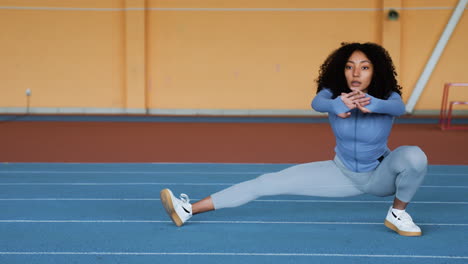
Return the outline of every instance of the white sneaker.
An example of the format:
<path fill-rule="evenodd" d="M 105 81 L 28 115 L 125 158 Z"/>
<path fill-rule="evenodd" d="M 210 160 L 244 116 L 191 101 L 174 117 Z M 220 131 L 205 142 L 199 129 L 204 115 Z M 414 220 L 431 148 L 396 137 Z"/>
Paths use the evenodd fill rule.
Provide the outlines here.
<path fill-rule="evenodd" d="M 405 211 L 402 212 L 397 215 L 397 214 L 392 211 L 392 207 L 391 206 L 388 212 L 384 223 L 386 227 L 387 227 L 395 231 L 399 234 L 403 236 L 421 236 L 422 234 L 421 230 L 413 221 L 410 215 Z"/>
<path fill-rule="evenodd" d="M 161 201 L 167 213 L 170 217 L 173 222 L 179 227 L 183 225 L 186 221 L 192 217 L 192 206 L 189 202 L 190 200 L 186 194 L 181 194 L 179 199 L 174 196 L 172 192 L 168 189 L 163 189 L 160 194 Z"/>

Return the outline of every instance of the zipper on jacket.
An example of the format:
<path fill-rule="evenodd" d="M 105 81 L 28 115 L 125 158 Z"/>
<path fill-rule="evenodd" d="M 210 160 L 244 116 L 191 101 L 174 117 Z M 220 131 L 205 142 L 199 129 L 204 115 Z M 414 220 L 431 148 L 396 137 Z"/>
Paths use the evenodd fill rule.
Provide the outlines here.
<path fill-rule="evenodd" d="M 354 131 L 355 135 L 354 140 L 354 151 L 355 167 L 355 171 L 358 172 L 358 168 L 357 153 L 357 124 L 358 116 L 359 114 L 357 110 L 356 113 L 355 124 Z"/>

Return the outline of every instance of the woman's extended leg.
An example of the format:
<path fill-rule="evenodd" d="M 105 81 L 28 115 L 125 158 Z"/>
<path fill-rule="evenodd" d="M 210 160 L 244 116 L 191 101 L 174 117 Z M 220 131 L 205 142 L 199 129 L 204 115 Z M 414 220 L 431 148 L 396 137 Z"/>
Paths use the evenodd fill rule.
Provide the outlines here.
<path fill-rule="evenodd" d="M 297 165 L 290 167 L 278 172 L 264 174 L 254 179 L 237 184 L 214 194 L 192 205 L 194 214 L 222 208 L 237 207 L 263 196 L 282 195 L 299 195 L 329 197 L 339 197 L 352 196 L 362 194 L 346 176 L 342 174 L 333 161 L 322 161 Z"/>
<path fill-rule="evenodd" d="M 214 210 L 215 209 L 214 206 L 211 196 L 209 196 L 193 204 L 192 205 L 192 213 L 193 215 L 205 212 Z"/>
<path fill-rule="evenodd" d="M 179 199 L 175 198 L 171 191 L 167 189 L 161 190 L 161 200 L 167 212 L 176 225 L 180 226 L 188 220 L 192 215 L 217 209 L 241 206 L 262 196 L 277 195 L 299 195 L 329 197 L 342 197 L 359 195 L 363 193 L 346 177 L 336 165 L 332 160 L 296 165 L 275 173 L 268 173 L 251 180 L 240 183 L 218 192 L 191 205 L 187 199 Z"/>

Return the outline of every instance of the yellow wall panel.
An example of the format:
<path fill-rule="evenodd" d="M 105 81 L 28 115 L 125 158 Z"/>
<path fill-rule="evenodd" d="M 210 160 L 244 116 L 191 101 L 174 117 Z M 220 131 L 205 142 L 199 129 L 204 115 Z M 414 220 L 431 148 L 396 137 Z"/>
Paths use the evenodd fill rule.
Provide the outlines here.
<path fill-rule="evenodd" d="M 216 110 L 292 110 L 307 111 L 316 89 L 315 84 L 319 67 L 329 53 L 343 42 L 376 42 L 387 46 L 396 58 L 405 101 L 409 96 L 453 12 L 458 0 L 316 0 L 242 0 L 230 1 L 206 0 L 0 0 L 0 106 L 0 111 L 10 108 L 24 107 L 26 103 L 25 89 L 32 89 L 31 108 L 44 108 L 113 109 L 167 110 L 193 109 Z M 438 112 L 444 82 L 468 82 L 466 72 L 468 57 L 468 16 L 465 11 L 417 104 L 415 110 Z M 386 14 L 393 5 L 401 13 L 398 21 L 387 21 Z M 468 89 L 457 89 L 452 96 L 468 100 Z"/>
<path fill-rule="evenodd" d="M 438 9 L 416 10 L 407 9 L 402 11 L 402 42 L 401 69 L 400 73 L 404 91 L 403 97 L 406 101 L 410 95 L 430 57 L 453 12 L 453 9 Z M 460 82 L 468 82 L 468 78 L 465 77 L 467 57 L 466 47 L 468 46 L 468 15 L 464 14 L 457 26 L 429 80 L 424 91 L 419 100 L 416 106 L 416 110 L 430 110 L 439 109 L 444 83 L 457 81 Z M 427 7 L 438 7 L 455 6 L 458 1 L 429 1 L 423 3 Z M 408 8 L 417 6 L 421 7 L 421 1 L 403 1 L 404 8 Z"/>
<path fill-rule="evenodd" d="M 0 0 L 0 6 L 26 7 L 39 7 L 43 8 L 48 7 L 73 8 L 123 8 L 123 0 L 97 0 L 99 1 L 93 0 Z"/>
<path fill-rule="evenodd" d="M 379 0 L 355 0 L 351 1 L 347 0 L 309 1 L 311 0 L 241 0 L 231 1 L 209 0 L 149 0 L 149 7 L 156 8 L 374 8 L 381 4 Z"/>
<path fill-rule="evenodd" d="M 151 95 L 150 108 L 180 108 L 273 109 L 308 109 L 316 88 L 314 82 L 318 75 L 318 68 L 329 53 L 343 41 L 376 41 L 376 21 L 379 12 L 362 12 L 334 11 L 332 19 L 329 12 L 203 12 L 166 11 L 168 12 L 150 12 L 149 32 Z M 340 28 L 330 21 L 342 21 Z"/>
<path fill-rule="evenodd" d="M 403 40 L 401 61 L 402 67 L 400 73 L 405 90 L 404 91 L 404 99 L 408 99 L 414 87 L 441 35 L 451 14 L 450 10 L 402 10 L 402 20 L 404 24 L 402 28 L 402 42 Z M 431 26 L 428 25 L 428 21 L 431 21 Z"/>
<path fill-rule="evenodd" d="M 436 7 L 453 7 L 457 4 L 458 0 L 403 0 L 403 3 L 406 8 L 412 8 L 421 7 L 425 8 Z"/>
<path fill-rule="evenodd" d="M 25 91 L 28 87 L 32 90 L 31 107 L 122 107 L 122 58 L 123 54 L 122 35 L 122 13 L 110 12 L 90 12 L 35 10 L 0 10 L 0 41 L 1 45 L 0 54 L 0 78 L 2 82 L 0 104 L 3 107 L 23 106 Z"/>
<path fill-rule="evenodd" d="M 454 83 L 458 83 L 463 82 L 468 83 L 468 14 L 464 14 L 463 18 L 459 22 L 458 26 L 453 33 L 451 39 L 448 43 L 427 85 L 425 90 L 420 99 L 417 105 L 418 109 L 432 109 L 440 106 L 444 84 L 449 82 Z M 458 88 L 452 88 L 450 94 L 450 100 L 468 101 L 468 87 L 462 87 Z"/>

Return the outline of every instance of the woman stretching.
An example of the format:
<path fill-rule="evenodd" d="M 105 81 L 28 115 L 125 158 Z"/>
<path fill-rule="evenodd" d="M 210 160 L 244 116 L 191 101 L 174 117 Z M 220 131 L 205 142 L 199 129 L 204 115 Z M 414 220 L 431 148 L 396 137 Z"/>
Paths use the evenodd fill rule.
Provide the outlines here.
<path fill-rule="evenodd" d="M 182 194 L 178 200 L 168 188 L 161 191 L 161 200 L 165 209 L 172 220 L 177 226 L 181 226 L 193 215 L 213 210 L 241 206 L 262 196 L 279 195 L 299 195 L 329 197 L 346 197 L 367 194 L 382 196 L 395 195 L 393 204 L 389 209 L 384 222 L 385 226 L 404 236 L 421 236 L 422 232 L 405 210 L 424 179 L 427 169 L 427 157 L 418 146 L 401 146 L 392 151 L 388 148 L 387 143 L 394 117 L 404 114 L 405 108 L 401 96 L 401 88 L 397 83 L 394 65 L 387 51 L 382 47 L 373 43 L 343 43 L 340 48 L 331 53 L 320 68 L 317 84 L 317 94 L 312 102 L 312 108 L 319 112 L 326 112 L 336 140 L 335 155 L 333 160 L 322 161 L 296 165 L 275 173 L 268 173 L 251 180 L 240 183 L 213 194 L 191 205 L 186 194 Z"/>

